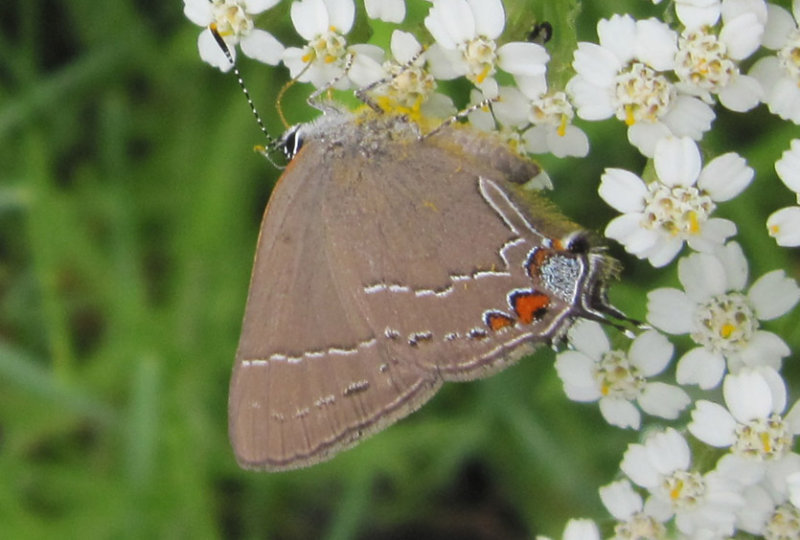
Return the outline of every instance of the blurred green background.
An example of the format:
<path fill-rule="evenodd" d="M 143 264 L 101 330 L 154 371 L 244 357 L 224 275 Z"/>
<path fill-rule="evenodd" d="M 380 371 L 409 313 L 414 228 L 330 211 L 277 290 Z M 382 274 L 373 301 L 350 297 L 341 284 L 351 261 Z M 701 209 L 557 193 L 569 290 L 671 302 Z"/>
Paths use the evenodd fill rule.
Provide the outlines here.
<path fill-rule="evenodd" d="M 279 172 L 251 149 L 264 142 L 234 79 L 201 63 L 195 46 L 199 29 L 183 17 L 181 1 L 11 0 L 0 6 L 0 434 L 0 538 L 527 538 L 538 532 L 559 535 L 568 517 L 604 515 L 595 488 L 612 480 L 626 443 L 637 440 L 637 433 L 606 426 L 595 407 L 567 401 L 552 366 L 554 352 L 545 350 L 489 380 L 447 386 L 423 410 L 327 463 L 306 470 L 277 474 L 246 473 L 237 467 L 227 440 L 227 386 L 236 347 L 261 214 Z M 771 211 L 794 202 L 771 168 L 798 127 L 776 121 L 762 107 L 748 115 L 721 114 L 707 149 L 741 152 L 759 172 L 745 196 L 720 208 L 719 214 L 737 221 L 753 277 L 780 266 L 799 277 L 796 252 L 777 248 L 766 235 L 764 220 Z M 599 231 L 614 214 L 596 195 L 596 185 L 604 166 L 627 167 L 639 174 L 645 162 L 626 142 L 624 126 L 611 122 L 583 125 L 593 142 L 590 159 L 542 159 L 558 186 L 553 196 L 573 219 Z M 636 318 L 645 315 L 643 293 L 654 286 L 676 283 L 674 266 L 658 273 L 613 247 L 612 252 L 627 264 L 622 282 L 611 290 L 612 299 Z M 277 92 L 286 80 L 286 70 L 259 65 L 240 56 L 240 65 L 256 102 L 274 135 L 283 130 L 273 110 Z M 579 38 L 596 41 L 593 20 L 625 9 L 640 16 L 664 10 L 633 1 L 587 5 L 578 20 Z M 548 20 L 548 2 L 509 2 L 509 24 L 518 38 L 538 20 Z M 285 43 L 297 43 L 285 1 L 259 20 Z M 292 123 L 316 115 L 303 102 L 310 89 L 294 86 L 285 97 L 284 110 Z M 768 326 L 797 347 L 795 312 Z M 554 57 L 567 50 L 574 29 L 555 25 Z M 386 43 L 387 28 L 377 24 L 376 41 Z M 360 20 L 354 35 L 369 38 L 365 21 Z M 412 11 L 424 12 L 425 2 L 408 0 Z M 788 377 L 798 377 L 790 359 Z"/>

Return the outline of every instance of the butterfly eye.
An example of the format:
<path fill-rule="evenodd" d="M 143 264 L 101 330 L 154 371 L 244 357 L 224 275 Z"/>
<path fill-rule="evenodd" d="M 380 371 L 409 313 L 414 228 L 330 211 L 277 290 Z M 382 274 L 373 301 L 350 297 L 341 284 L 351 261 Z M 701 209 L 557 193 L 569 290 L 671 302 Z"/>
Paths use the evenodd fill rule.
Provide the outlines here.
<path fill-rule="evenodd" d="M 581 254 L 587 253 L 590 249 L 591 245 L 588 235 L 585 231 L 579 231 L 567 237 L 565 244 L 570 253 Z"/>
<path fill-rule="evenodd" d="M 294 158 L 300 150 L 304 142 L 304 138 L 299 125 L 291 127 L 281 138 L 280 144 L 286 157 L 290 160 Z"/>

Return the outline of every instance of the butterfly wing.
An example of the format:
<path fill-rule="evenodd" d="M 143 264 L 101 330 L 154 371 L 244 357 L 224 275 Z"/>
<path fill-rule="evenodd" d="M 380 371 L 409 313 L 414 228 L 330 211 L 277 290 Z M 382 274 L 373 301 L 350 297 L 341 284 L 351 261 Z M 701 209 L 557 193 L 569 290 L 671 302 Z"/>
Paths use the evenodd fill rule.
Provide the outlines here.
<path fill-rule="evenodd" d="M 497 142 L 461 131 L 446 137 L 383 144 L 379 156 L 356 145 L 331 157 L 319 142 L 310 141 L 290 165 L 273 193 L 262 227 L 230 394 L 230 434 L 239 463 L 246 467 L 274 470 L 304 466 L 325 459 L 413 411 L 432 396 L 443 380 L 472 379 L 492 373 L 554 335 L 569 312 L 569 303 L 550 294 L 530 271 L 530 254 L 549 240 L 540 233 L 535 209 L 525 208 L 513 194 L 519 183 L 539 170 Z"/>

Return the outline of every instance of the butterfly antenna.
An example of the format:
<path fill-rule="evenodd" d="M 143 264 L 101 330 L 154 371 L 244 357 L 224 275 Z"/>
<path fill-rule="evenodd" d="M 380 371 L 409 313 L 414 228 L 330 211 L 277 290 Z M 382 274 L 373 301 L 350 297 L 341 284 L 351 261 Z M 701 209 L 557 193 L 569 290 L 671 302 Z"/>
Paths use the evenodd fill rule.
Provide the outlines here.
<path fill-rule="evenodd" d="M 227 45 L 220 33 L 215 23 L 210 23 L 209 29 L 218 45 L 225 55 L 232 67 L 234 74 L 255 119 L 267 142 L 266 146 L 257 146 L 256 150 L 263 154 L 270 162 L 274 166 L 278 168 L 283 168 L 269 158 L 269 151 L 275 148 L 279 145 L 278 141 L 270 135 L 252 99 L 248 89 Z"/>

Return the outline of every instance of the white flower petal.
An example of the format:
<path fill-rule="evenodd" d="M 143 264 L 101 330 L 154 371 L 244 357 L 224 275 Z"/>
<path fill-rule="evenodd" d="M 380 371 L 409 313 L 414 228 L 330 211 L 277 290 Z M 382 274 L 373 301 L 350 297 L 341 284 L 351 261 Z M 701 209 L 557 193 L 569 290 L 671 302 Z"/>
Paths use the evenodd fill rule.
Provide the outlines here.
<path fill-rule="evenodd" d="M 643 411 L 651 415 L 658 416 L 662 418 L 673 420 L 677 418 L 682 410 L 686 408 L 691 402 L 691 400 L 687 393 L 680 387 L 659 382 L 648 383 L 638 400 L 637 400 Z"/>
<path fill-rule="evenodd" d="M 616 76 L 621 69 L 623 64 L 612 52 L 605 48 L 593 43 L 585 42 L 579 42 L 577 50 L 574 53 L 574 58 L 572 65 L 578 75 L 593 85 L 601 88 L 605 88 L 609 89 L 614 88 Z"/>
<path fill-rule="evenodd" d="M 772 396 L 770 387 L 761 374 L 757 371 L 748 369 L 736 374 L 727 375 L 723 383 L 723 393 L 726 405 L 732 416 L 740 423 L 745 423 L 758 418 L 764 419 L 769 415 L 772 409 Z"/>
<path fill-rule="evenodd" d="M 697 184 L 700 189 L 706 190 L 714 201 L 719 202 L 730 200 L 742 192 L 750 183 L 755 175 L 753 169 L 747 166 L 745 159 L 734 152 L 730 152 L 717 157 L 707 164 L 700 174 Z"/>
<path fill-rule="evenodd" d="M 355 6 L 353 0 L 324 0 L 329 16 L 329 22 L 333 30 L 339 33 L 344 34 L 348 33 L 351 29 L 355 18 Z M 326 29 L 331 31 L 331 28 Z"/>
<path fill-rule="evenodd" d="M 676 136 L 688 136 L 695 140 L 700 140 L 705 132 L 709 130 L 712 122 L 715 118 L 715 114 L 712 108 L 701 100 L 695 97 L 679 94 L 672 102 L 670 108 L 662 118 L 662 120 L 669 128 L 672 133 Z"/>
<path fill-rule="evenodd" d="M 654 160 L 655 169 L 660 181 L 669 187 L 680 186 L 689 186 L 695 183 L 700 173 L 702 164 L 699 150 L 696 143 L 688 137 L 667 137 L 658 142 L 655 149 Z"/>
<path fill-rule="evenodd" d="M 562 538 L 565 540 L 600 540 L 600 534 L 597 526 L 594 521 L 587 519 L 570 519 L 567 523 Z"/>
<path fill-rule="evenodd" d="M 673 135 L 669 126 L 662 122 L 651 122 L 641 121 L 629 126 L 627 134 L 629 142 L 639 150 L 645 157 L 653 157 L 657 143 L 664 138 Z"/>
<path fill-rule="evenodd" d="M 747 284 L 748 274 L 748 262 L 740 246 L 736 241 L 732 241 L 719 248 L 714 253 L 721 263 L 726 273 L 726 290 L 743 290 Z"/>
<path fill-rule="evenodd" d="M 725 407 L 713 402 L 705 400 L 698 400 L 691 414 L 692 420 L 687 426 L 690 433 L 698 439 L 714 447 L 728 447 L 736 441 L 735 429 L 737 423 Z"/>
<path fill-rule="evenodd" d="M 800 139 L 793 139 L 789 149 L 785 150 L 779 160 L 775 162 L 775 169 L 779 177 L 788 188 L 800 194 Z"/>
<path fill-rule="evenodd" d="M 721 4 L 723 22 L 726 23 L 744 14 L 754 14 L 759 24 L 765 26 L 767 19 L 767 6 L 765 0 L 726 0 Z"/>
<path fill-rule="evenodd" d="M 754 77 L 740 74 L 729 84 L 720 90 L 718 95 L 721 104 L 729 110 L 737 112 L 746 112 L 756 107 L 764 97 L 764 92 L 758 80 Z"/>
<path fill-rule="evenodd" d="M 620 398 L 604 397 L 599 400 L 600 411 L 605 420 L 610 424 L 625 429 L 630 428 L 638 430 L 641 423 L 641 415 L 638 409 L 631 402 Z"/>
<path fill-rule="evenodd" d="M 649 250 L 645 255 L 652 266 L 658 268 L 665 266 L 671 262 L 677 255 L 683 247 L 683 242 L 680 238 L 668 237 L 657 244 L 654 249 Z"/>
<path fill-rule="evenodd" d="M 473 12 L 469 3 L 467 0 L 438 0 L 433 5 L 429 13 L 431 15 L 439 8 L 439 15 L 444 28 L 452 41 L 457 45 L 468 41 L 476 36 L 475 20 Z M 440 42 L 443 46 L 447 46 L 444 42 Z"/>
<path fill-rule="evenodd" d="M 668 428 L 661 432 L 657 432 L 647 437 L 645 443 L 645 447 L 649 461 L 657 471 L 664 475 L 670 474 L 677 470 L 687 470 L 691 462 L 691 454 L 688 444 L 684 438 L 679 432 L 672 428 Z"/>
<path fill-rule="evenodd" d="M 678 273 L 679 279 L 685 290 L 688 297 L 698 303 L 704 302 L 714 296 L 722 294 L 729 290 L 725 268 L 717 257 L 703 253 L 696 253 L 681 259 L 678 264 Z"/>
<path fill-rule="evenodd" d="M 636 21 L 629 15 L 623 15 L 615 14 L 609 19 L 601 19 L 597 24 L 597 30 L 599 42 L 603 49 L 612 53 L 621 65 L 626 63 L 634 57 L 636 42 Z"/>
<path fill-rule="evenodd" d="M 603 504 L 611 515 L 616 519 L 620 521 L 626 521 L 635 514 L 642 511 L 643 507 L 643 501 L 641 496 L 633 488 L 628 480 L 620 480 L 599 488 L 599 494 Z M 800 478 L 798 482 L 800 487 Z"/>
<path fill-rule="evenodd" d="M 604 235 L 608 238 L 616 240 L 621 243 L 624 244 L 633 236 L 642 231 L 640 225 L 643 218 L 642 214 L 629 214 L 621 215 L 613 219 L 607 226 L 605 230 Z M 657 241 L 655 234 L 653 241 Z"/>
<path fill-rule="evenodd" d="M 695 28 L 703 26 L 714 26 L 720 18 L 720 3 L 718 0 L 709 2 L 709 1 L 702 2 L 682 0 L 676 0 L 675 5 L 676 13 L 679 19 L 687 29 Z"/>
<path fill-rule="evenodd" d="M 762 276 L 753 284 L 748 293 L 748 298 L 755 308 L 758 318 L 762 320 L 770 320 L 783 315 L 792 309 L 800 299 L 800 289 L 794 279 L 787 277 L 783 270 L 775 270 Z"/>
<path fill-rule="evenodd" d="M 800 434 L 800 399 L 794 403 L 794 404 L 784 418 L 790 428 L 790 432 L 794 435 Z"/>
<path fill-rule="evenodd" d="M 691 236 L 687 241 L 693 250 L 705 252 L 713 252 L 726 242 L 728 238 L 736 234 L 737 231 L 736 226 L 732 221 L 720 218 L 710 218 L 703 226 L 700 235 Z"/>
<path fill-rule="evenodd" d="M 640 258 L 648 258 L 651 263 L 655 266 L 662 266 L 668 263 L 682 246 L 682 242 L 679 241 L 677 247 L 670 243 L 670 239 L 665 239 L 663 235 L 658 232 L 653 230 L 640 228 L 627 239 L 625 246 L 626 251 Z M 662 264 L 656 264 L 654 260 L 661 262 L 661 259 L 665 259 Z"/>
<path fill-rule="evenodd" d="M 271 65 L 276 65 L 281 61 L 285 47 L 271 34 L 263 30 L 255 28 L 240 41 L 240 46 L 244 54 L 249 57 L 264 63 Z"/>
<path fill-rule="evenodd" d="M 635 338 L 631 345 L 628 355 L 632 364 L 639 368 L 642 375 L 646 377 L 652 377 L 662 372 L 667 367 L 674 352 L 674 346 L 665 336 L 654 330 L 648 330 Z"/>
<path fill-rule="evenodd" d="M 405 0 L 365 0 L 365 6 L 367 14 L 370 18 L 382 20 L 386 22 L 399 23 L 404 20 L 406 11 Z"/>
<path fill-rule="evenodd" d="M 528 99 L 533 100 L 538 99 L 547 92 L 547 82 L 545 74 L 529 76 L 516 75 L 515 78 L 516 85 L 520 92 L 525 95 Z"/>
<path fill-rule="evenodd" d="M 244 0 L 245 9 L 246 13 L 251 14 L 258 14 L 263 12 L 279 3 L 280 0 Z"/>
<path fill-rule="evenodd" d="M 498 62 L 498 66 L 505 71 L 514 75 L 531 76 L 541 75 L 545 73 L 546 66 L 549 56 L 544 48 L 538 44 L 518 42 L 511 42 L 503 45 L 497 49 Z"/>
<path fill-rule="evenodd" d="M 505 14 L 502 2 L 501 0 L 468 0 L 472 11 L 474 15 L 475 25 L 475 35 L 482 36 L 491 39 L 497 39 L 502 34 L 505 24 Z"/>
<path fill-rule="evenodd" d="M 437 42 L 427 49 L 425 55 L 429 72 L 437 79 L 442 80 L 451 80 L 466 74 L 468 71 L 468 67 L 461 54 L 457 49 L 448 50 L 443 47 Z"/>
<path fill-rule="evenodd" d="M 589 82 L 581 76 L 574 76 L 567 84 L 566 90 L 572 101 L 575 107 L 576 114 L 581 118 L 585 120 L 594 121 L 610 118 L 614 113 L 614 108 L 611 97 L 611 91 L 607 88 L 599 87 Z"/>
<path fill-rule="evenodd" d="M 787 390 L 785 381 L 776 370 L 768 367 L 760 367 L 756 369 L 761 375 L 770 388 L 770 393 L 772 397 L 772 407 L 771 412 L 774 414 L 782 414 L 786 408 L 787 398 Z"/>
<path fill-rule="evenodd" d="M 745 457 L 730 453 L 726 453 L 717 462 L 715 469 L 722 477 L 733 479 L 742 485 L 747 486 L 751 486 L 762 481 L 764 477 L 764 467 L 756 460 L 749 459 Z"/>
<path fill-rule="evenodd" d="M 292 3 L 290 10 L 292 22 L 299 35 L 307 41 L 310 41 L 328 31 L 330 25 L 328 11 L 327 7 L 322 0 L 301 0 Z"/>
<path fill-rule="evenodd" d="M 677 335 L 689 333 L 693 327 L 692 321 L 695 309 L 695 303 L 682 291 L 672 288 L 659 288 L 648 293 L 647 318 L 649 323 L 667 333 Z"/>
<path fill-rule="evenodd" d="M 216 41 L 210 30 L 206 28 L 198 35 L 198 48 L 201 59 L 212 66 L 217 68 L 224 72 L 229 71 L 233 66 Z M 228 44 L 229 51 L 234 61 L 236 57 L 236 49 Z"/>
<path fill-rule="evenodd" d="M 682 385 L 693 384 L 697 385 L 702 389 L 707 390 L 716 387 L 722 379 L 725 369 L 725 362 L 724 358 L 721 354 L 712 352 L 702 347 L 696 347 L 682 356 L 677 365 L 676 376 L 677 382 Z"/>
<path fill-rule="evenodd" d="M 770 215 L 766 223 L 768 229 L 769 235 L 776 239 L 778 245 L 786 247 L 800 246 L 800 207 L 795 206 L 780 209 Z"/>
<path fill-rule="evenodd" d="M 570 343 L 579 351 L 595 361 L 599 361 L 606 352 L 610 351 L 610 343 L 606 334 L 600 324 L 596 322 L 587 320 L 580 320 L 570 328 L 568 336 Z"/>
<path fill-rule="evenodd" d="M 577 157 L 585 157 L 589 151 L 589 141 L 587 135 L 579 128 L 571 124 L 566 126 L 563 135 L 553 127 L 546 129 L 546 137 L 547 145 L 553 155 L 559 158 L 570 156 Z"/>
<path fill-rule="evenodd" d="M 800 470 L 800 457 L 797 453 L 791 452 L 786 455 L 781 459 L 768 463 L 766 467 L 766 477 L 764 483 L 770 486 L 773 492 L 782 494 L 786 494 L 788 490 L 786 483 L 787 477 Z"/>
<path fill-rule="evenodd" d="M 647 192 L 647 188 L 642 179 L 636 175 L 624 169 L 607 168 L 601 177 L 601 182 L 598 191 L 602 199 L 613 208 L 623 213 L 640 212 L 644 209 Z"/>
<path fill-rule="evenodd" d="M 752 367 L 759 366 L 768 366 L 779 370 L 783 358 L 787 357 L 791 352 L 789 348 L 783 340 L 772 332 L 761 330 L 757 330 L 747 345 L 740 350 L 738 354 L 739 359 L 744 365 Z M 731 366 L 731 371 L 735 370 Z"/>
<path fill-rule="evenodd" d="M 788 489 L 789 495 L 789 499 L 796 508 L 800 508 L 800 472 L 795 472 L 787 477 L 786 482 Z"/>
<path fill-rule="evenodd" d="M 555 363 L 556 370 L 559 377 L 565 385 L 568 384 L 574 387 L 594 388 L 597 394 L 591 401 L 599 399 L 600 395 L 597 382 L 594 377 L 595 360 L 580 352 L 568 350 L 558 354 Z"/>
<path fill-rule="evenodd" d="M 390 48 L 392 55 L 399 64 L 404 65 L 409 63 L 422 52 L 422 47 L 414 35 L 408 32 L 398 30 L 394 30 L 392 34 Z"/>
<path fill-rule="evenodd" d="M 184 14 L 190 21 L 199 26 L 204 27 L 208 26 L 213 20 L 212 4 L 207 0 L 184 0 Z"/>
<path fill-rule="evenodd" d="M 768 105 L 770 112 L 777 115 L 784 120 L 790 120 L 796 124 L 800 124 L 800 89 L 793 78 L 783 77 L 776 81 L 774 85 L 767 90 L 767 94 L 765 101 Z"/>
<path fill-rule="evenodd" d="M 774 4 L 770 3 L 767 5 L 768 17 L 762 41 L 762 45 L 767 48 L 774 50 L 780 49 L 787 41 L 792 31 L 796 29 L 797 25 L 792 15 L 785 9 Z"/>
<path fill-rule="evenodd" d="M 648 453 L 643 444 L 630 444 L 629 445 L 623 456 L 620 468 L 631 480 L 633 483 L 646 488 L 651 488 L 657 486 L 661 478 L 660 474 L 652 465 L 648 457 Z"/>
<path fill-rule="evenodd" d="M 367 44 L 358 44 L 350 47 L 350 51 L 355 53 L 350 68 L 347 72 L 347 76 L 354 84 L 358 88 L 364 88 L 384 78 L 385 74 L 381 62 L 373 58 L 376 51 L 372 50 L 372 46 Z M 377 51 L 382 51 L 378 47 Z"/>
<path fill-rule="evenodd" d="M 635 56 L 658 71 L 668 71 L 673 69 L 675 57 L 677 53 L 677 33 L 669 28 L 665 23 L 654 18 L 636 21 L 636 33 Z"/>
<path fill-rule="evenodd" d="M 760 45 L 764 30 L 764 26 L 758 20 L 756 14 L 752 13 L 745 13 L 726 22 L 721 31 L 719 38 L 727 47 L 727 53 L 729 57 L 735 60 L 742 60 L 750 56 L 757 50 Z"/>

